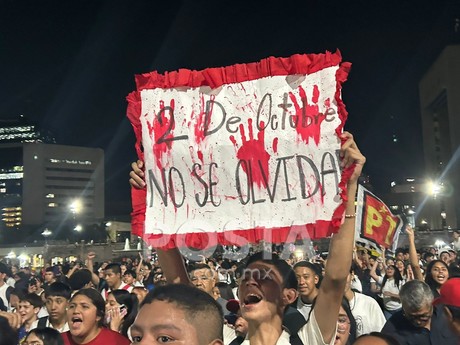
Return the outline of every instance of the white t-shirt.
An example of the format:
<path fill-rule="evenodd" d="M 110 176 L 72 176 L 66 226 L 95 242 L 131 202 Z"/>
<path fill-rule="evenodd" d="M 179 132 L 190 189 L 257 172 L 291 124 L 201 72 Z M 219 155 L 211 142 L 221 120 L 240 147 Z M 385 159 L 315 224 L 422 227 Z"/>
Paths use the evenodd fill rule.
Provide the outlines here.
<path fill-rule="evenodd" d="M 385 309 L 389 311 L 393 311 L 402 308 L 402 306 L 401 302 L 396 300 L 391 297 L 387 296 L 384 295 L 384 292 L 388 292 L 399 295 L 400 287 L 404 284 L 404 280 L 400 282 L 399 287 L 396 286 L 394 279 L 391 278 L 386 281 L 384 286 L 382 286 L 382 296 Z M 383 278 L 380 278 L 378 282 L 381 286 L 383 282 Z"/>
<path fill-rule="evenodd" d="M 10 286 L 8 284 L 4 283 L 0 288 L 0 298 L 2 299 L 5 306 L 6 307 L 8 307 L 8 301 L 6 297 L 6 291 Z"/>
<path fill-rule="evenodd" d="M 385 317 L 379 305 L 375 299 L 366 295 L 359 293 L 355 293 L 353 299 L 349 302 L 352 313 L 356 321 L 356 335 L 357 337 L 364 334 L 367 334 L 374 331 L 376 332 L 380 332 L 384 325 L 386 321 Z"/>
<path fill-rule="evenodd" d="M 317 323 L 314 310 L 313 310 L 310 316 L 310 320 L 300 329 L 298 333 L 299 337 L 303 344 L 308 345 L 333 345 L 335 341 L 335 333 L 331 340 L 329 344 L 324 342 L 321 332 Z M 288 332 L 284 330 L 275 345 L 290 345 L 290 336 Z M 243 341 L 242 345 L 250 345 L 249 339 L 247 338 Z"/>

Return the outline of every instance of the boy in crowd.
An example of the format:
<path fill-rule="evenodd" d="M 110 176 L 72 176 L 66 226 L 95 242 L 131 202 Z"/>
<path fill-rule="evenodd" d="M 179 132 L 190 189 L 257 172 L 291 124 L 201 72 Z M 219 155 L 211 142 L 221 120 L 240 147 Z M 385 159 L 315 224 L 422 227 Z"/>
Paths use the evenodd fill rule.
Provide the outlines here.
<path fill-rule="evenodd" d="M 137 280 L 137 276 L 135 271 L 130 269 L 126 269 L 123 275 L 123 282 L 128 285 L 134 287 L 139 286 L 143 286 L 142 283 Z"/>
<path fill-rule="evenodd" d="M 108 289 L 103 289 L 101 293 L 104 299 L 105 300 L 110 292 L 114 290 L 121 289 L 131 292 L 133 287 L 123 282 L 122 279 L 120 264 L 116 263 L 111 263 L 106 266 L 104 271 L 105 275 L 105 279 L 108 285 Z"/>
<path fill-rule="evenodd" d="M 44 278 L 44 286 L 45 288 L 55 282 L 56 280 L 54 269 L 53 267 L 48 267 L 45 269 Z"/>
<path fill-rule="evenodd" d="M 67 284 L 60 282 L 55 282 L 49 285 L 45 291 L 45 296 L 46 300 L 45 304 L 49 315 L 39 319 L 37 328 L 51 327 L 62 333 L 70 330 L 67 322 L 67 308 L 71 295 L 71 288 Z"/>
<path fill-rule="evenodd" d="M 131 336 L 133 343 L 140 345 L 157 345 L 169 342 L 191 345 L 223 345 L 223 316 L 221 308 L 210 295 L 201 290 L 186 285 L 176 284 L 157 287 L 148 293 L 141 305 L 137 318 L 131 327 Z"/>
<path fill-rule="evenodd" d="M 43 304 L 41 297 L 33 293 L 28 293 L 20 297 L 20 299 L 18 307 L 18 311 L 21 318 L 21 326 L 19 329 L 19 344 L 24 339 L 29 331 L 36 328 L 38 324 L 38 314 Z"/>

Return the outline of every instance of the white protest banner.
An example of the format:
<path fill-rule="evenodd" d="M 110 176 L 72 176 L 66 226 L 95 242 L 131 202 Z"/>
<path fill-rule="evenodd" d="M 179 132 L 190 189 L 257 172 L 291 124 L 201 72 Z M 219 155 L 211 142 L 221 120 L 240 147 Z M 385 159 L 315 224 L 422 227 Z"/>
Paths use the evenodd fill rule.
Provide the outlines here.
<path fill-rule="evenodd" d="M 146 191 L 133 191 L 133 232 L 158 247 L 191 246 L 198 249 L 218 243 L 239 245 L 264 239 L 273 242 L 295 241 L 296 237 L 317 238 L 327 236 L 337 229 L 342 219 L 346 177 L 340 169 L 339 139 L 347 114 L 341 98 L 341 85 L 346 79 L 350 64 L 341 62 L 340 52 L 314 55 L 295 55 L 289 58 L 269 58 L 256 63 L 209 69 L 201 71 L 180 70 L 162 75 L 156 72 L 136 76 L 137 90 L 129 95 L 128 115 L 136 134 L 138 155 L 145 163 Z"/>

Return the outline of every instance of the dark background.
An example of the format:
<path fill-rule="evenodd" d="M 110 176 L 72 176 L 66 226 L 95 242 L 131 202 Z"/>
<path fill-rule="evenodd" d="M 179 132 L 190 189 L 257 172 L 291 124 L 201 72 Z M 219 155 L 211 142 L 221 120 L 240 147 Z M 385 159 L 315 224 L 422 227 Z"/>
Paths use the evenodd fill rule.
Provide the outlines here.
<path fill-rule="evenodd" d="M 289 56 L 296 53 L 318 53 L 340 49 L 344 60 L 352 62 L 352 70 L 343 89 L 343 98 L 350 114 L 345 128 L 353 133 L 367 159 L 366 170 L 377 194 L 383 195 L 388 189 L 391 180 L 412 176 L 424 177 L 424 171 L 418 91 L 418 81 L 446 45 L 459 41 L 454 29 L 455 18 L 460 18 L 460 0 L 379 1 L 375 0 L 337 1 L 214 1 L 192 0 L 187 1 L 49 0 L 0 0 L 0 119 L 13 118 L 22 115 L 54 133 L 59 144 L 104 148 L 106 163 L 106 216 L 130 213 L 128 176 L 131 161 L 135 160 L 134 135 L 126 116 L 126 95 L 135 89 L 134 74 L 157 70 L 161 72 L 182 68 L 199 69 L 256 61 L 269 56 Z"/>

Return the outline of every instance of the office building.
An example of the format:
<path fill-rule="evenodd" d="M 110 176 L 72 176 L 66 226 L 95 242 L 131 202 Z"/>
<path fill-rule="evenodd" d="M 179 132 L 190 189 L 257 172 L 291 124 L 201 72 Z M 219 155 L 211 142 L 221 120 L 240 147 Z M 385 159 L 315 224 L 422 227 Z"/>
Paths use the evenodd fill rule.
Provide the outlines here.
<path fill-rule="evenodd" d="M 0 130 L 0 155 L 0 207 L 1 211 L 0 234 L 3 241 L 26 241 L 30 239 L 37 239 L 37 234 L 62 239 L 73 238 L 72 231 L 81 232 L 101 223 L 104 217 L 104 154 L 102 149 L 67 146 L 47 143 L 43 141 L 53 141 L 51 136 L 43 136 L 35 127 L 20 124 L 3 126 Z"/>
<path fill-rule="evenodd" d="M 426 173 L 432 180 L 432 196 L 425 205 L 424 212 L 428 212 L 428 220 L 430 228 L 437 229 L 448 227 L 457 228 L 460 217 L 460 166 L 459 162 L 460 146 L 460 45 L 451 45 L 446 47 L 425 74 L 419 84 L 420 104 L 422 120 L 423 140 L 423 145 L 426 169 Z"/>

